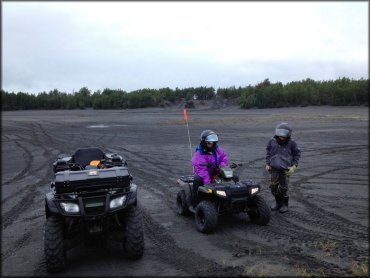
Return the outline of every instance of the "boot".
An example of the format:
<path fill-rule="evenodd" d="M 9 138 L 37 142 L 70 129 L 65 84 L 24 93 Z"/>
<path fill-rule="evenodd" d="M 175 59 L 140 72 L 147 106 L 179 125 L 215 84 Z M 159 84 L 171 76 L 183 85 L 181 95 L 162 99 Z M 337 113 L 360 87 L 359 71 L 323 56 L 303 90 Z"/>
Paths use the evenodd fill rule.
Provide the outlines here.
<path fill-rule="evenodd" d="M 289 211 L 288 206 L 289 197 L 283 197 L 283 204 L 279 211 L 280 213 L 284 213 Z"/>
<path fill-rule="evenodd" d="M 276 196 L 275 197 L 276 202 L 274 207 L 271 207 L 271 210 L 274 211 L 275 211 L 279 210 L 282 206 L 282 201 L 280 197 Z"/>

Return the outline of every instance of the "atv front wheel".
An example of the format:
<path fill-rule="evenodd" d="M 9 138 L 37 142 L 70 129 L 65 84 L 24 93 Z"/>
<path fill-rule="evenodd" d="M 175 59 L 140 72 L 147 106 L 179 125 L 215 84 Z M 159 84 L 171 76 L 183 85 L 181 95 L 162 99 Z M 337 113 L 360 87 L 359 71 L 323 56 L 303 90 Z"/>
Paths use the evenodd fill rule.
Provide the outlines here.
<path fill-rule="evenodd" d="M 61 271 L 65 268 L 66 264 L 66 250 L 64 244 L 64 223 L 62 218 L 55 216 L 51 216 L 46 219 L 44 230 L 44 251 L 46 262 L 47 272 L 57 272 Z"/>
<path fill-rule="evenodd" d="M 248 214 L 252 222 L 253 222 L 260 225 L 265 225 L 269 222 L 270 218 L 270 208 L 262 197 L 258 195 L 257 195 L 253 197 L 248 201 L 248 205 L 250 209 L 250 211 L 248 211 Z"/>
<path fill-rule="evenodd" d="M 190 213 L 188 209 L 186 199 L 186 195 L 184 190 L 182 190 L 178 192 L 176 200 L 177 209 L 177 213 L 180 215 L 189 215 Z"/>
<path fill-rule="evenodd" d="M 218 220 L 218 213 L 216 208 L 213 203 L 212 203 L 208 201 L 201 201 L 197 206 L 195 212 L 195 225 L 198 231 L 199 231 L 203 233 L 210 233 L 214 231 L 216 229 Z"/>
<path fill-rule="evenodd" d="M 126 219 L 126 231 L 125 235 L 124 246 L 125 254 L 127 258 L 135 260 L 140 258 L 143 254 L 144 248 L 144 239 L 143 224 L 143 220 L 141 212 L 137 207 L 133 207 L 127 212 Z"/>

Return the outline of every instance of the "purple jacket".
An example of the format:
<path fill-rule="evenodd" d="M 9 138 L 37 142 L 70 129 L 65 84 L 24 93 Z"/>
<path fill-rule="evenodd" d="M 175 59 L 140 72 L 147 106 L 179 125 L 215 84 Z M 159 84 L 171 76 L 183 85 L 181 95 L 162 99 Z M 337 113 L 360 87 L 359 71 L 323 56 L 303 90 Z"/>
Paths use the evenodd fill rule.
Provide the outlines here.
<path fill-rule="evenodd" d="M 192 163 L 194 167 L 194 174 L 200 176 L 203 180 L 204 184 L 208 184 L 211 183 L 211 176 L 215 171 L 215 167 L 206 166 L 210 163 L 216 165 L 216 169 L 221 166 L 228 166 L 228 159 L 227 155 L 223 149 L 216 144 L 216 149 L 213 153 L 209 153 L 202 149 L 200 145 L 197 148 L 195 153 L 192 159 Z"/>

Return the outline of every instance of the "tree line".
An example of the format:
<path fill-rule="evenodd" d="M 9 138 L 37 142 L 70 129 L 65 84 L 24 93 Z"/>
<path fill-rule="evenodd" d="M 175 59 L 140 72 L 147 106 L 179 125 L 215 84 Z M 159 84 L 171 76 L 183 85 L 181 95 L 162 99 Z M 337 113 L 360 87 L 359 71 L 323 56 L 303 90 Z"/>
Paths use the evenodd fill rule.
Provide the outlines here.
<path fill-rule="evenodd" d="M 55 89 L 47 93 L 31 94 L 25 92 L 11 93 L 1 90 L 1 96 L 2 110 L 52 109 L 84 109 L 88 108 L 99 109 L 127 109 L 151 107 L 165 107 L 183 101 L 219 99 L 237 99 L 241 108 L 268 108 L 315 105 L 331 105 L 335 106 L 350 105 L 369 105 L 369 79 L 362 79 L 356 80 L 343 77 L 335 80 L 323 81 L 316 81 L 309 79 L 291 82 L 284 85 L 280 82 L 272 83 L 267 79 L 255 85 L 249 85 L 245 87 L 216 88 L 210 87 L 195 87 L 174 90 L 169 88 L 151 89 L 147 88 L 129 92 L 119 89 L 111 89 L 107 88 L 102 91 L 98 90 L 94 92 L 83 86 L 78 92 L 71 93 L 61 92 Z"/>

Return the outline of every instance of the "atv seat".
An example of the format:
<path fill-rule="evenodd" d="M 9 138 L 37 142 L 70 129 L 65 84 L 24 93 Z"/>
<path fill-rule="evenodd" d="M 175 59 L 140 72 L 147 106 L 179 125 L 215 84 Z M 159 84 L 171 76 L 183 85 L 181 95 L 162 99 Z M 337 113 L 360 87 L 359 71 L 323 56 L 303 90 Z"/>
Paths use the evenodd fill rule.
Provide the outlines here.
<path fill-rule="evenodd" d="M 79 165 L 84 168 L 93 160 L 100 160 L 104 158 L 105 156 L 103 151 L 98 148 L 87 148 L 83 149 L 78 149 L 72 157 L 73 161 Z"/>

